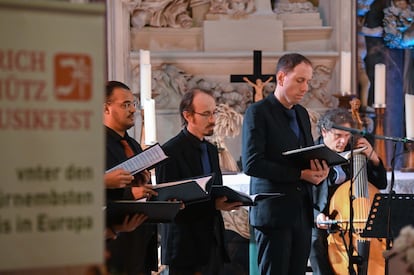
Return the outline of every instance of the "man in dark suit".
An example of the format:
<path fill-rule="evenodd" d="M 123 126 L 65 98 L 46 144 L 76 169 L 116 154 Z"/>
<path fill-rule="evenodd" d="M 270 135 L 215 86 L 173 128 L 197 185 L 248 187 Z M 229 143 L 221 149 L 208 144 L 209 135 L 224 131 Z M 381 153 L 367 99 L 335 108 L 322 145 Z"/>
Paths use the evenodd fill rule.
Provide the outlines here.
<path fill-rule="evenodd" d="M 259 270 L 262 275 L 296 275 L 305 273 L 310 250 L 311 230 L 313 225 L 312 184 L 318 184 L 328 175 L 329 169 L 325 161 L 314 160 L 310 161 L 310 168 L 304 169 L 289 162 L 282 156 L 282 152 L 303 147 L 313 145 L 309 116 L 305 108 L 298 104 L 309 88 L 308 84 L 312 77 L 312 64 L 307 58 L 299 54 L 293 53 L 280 57 L 276 69 L 276 86 L 275 91 L 263 100 L 249 106 L 245 114 L 242 133 L 242 161 L 244 172 L 251 176 L 250 187 L 250 194 L 265 192 L 278 192 L 285 193 L 282 197 L 260 201 L 257 206 L 250 208 L 250 222 L 253 227 L 257 244 Z"/>
<path fill-rule="evenodd" d="M 350 165 L 348 164 L 335 166 L 331 167 L 328 177 L 322 183 L 317 186 L 313 186 L 314 206 L 314 216 L 317 228 L 313 228 L 310 261 L 314 275 L 331 275 L 335 274 L 328 256 L 328 244 L 327 240 L 328 234 L 327 229 L 332 229 L 322 222 L 330 220 L 329 213 L 330 202 L 336 191 L 341 185 L 350 179 Z M 320 136 L 315 143 L 321 144 L 323 143 L 329 148 L 334 151 L 339 153 L 345 151 L 350 150 L 351 133 L 346 131 L 332 128 L 332 124 L 348 128 L 355 127 L 356 123 L 353 119 L 351 114 L 347 109 L 339 108 L 335 108 L 327 111 L 319 120 L 317 125 Z M 354 143 L 354 148 L 367 148 L 361 152 L 367 158 L 366 165 L 366 172 L 359 171 L 359 177 L 366 173 L 368 182 L 373 184 L 377 189 L 384 189 L 387 185 L 386 170 L 380 158 L 368 140 L 363 137 L 356 137 Z M 338 200 L 349 199 L 347 198 L 335 197 Z"/>
<path fill-rule="evenodd" d="M 224 246 L 224 225 L 220 210 L 232 210 L 238 207 L 242 203 L 226 203 L 226 197 L 222 197 L 203 202 L 187 205 L 177 215 L 174 223 L 161 225 L 161 241 L 162 263 L 168 265 L 170 275 L 210 275 L 219 274 L 220 270 L 227 259 L 227 255 Z M 214 173 L 213 185 L 222 185 L 222 176 L 219 164 L 217 147 L 205 140 L 205 136 L 212 136 L 215 124 L 216 104 L 213 95 L 200 89 L 194 89 L 185 93 L 180 104 L 180 114 L 185 127 L 181 132 L 163 145 L 163 149 L 169 157 L 166 163 L 156 168 L 156 175 L 157 183 L 173 181 Z M 203 155 L 208 159 L 203 162 Z"/>
<path fill-rule="evenodd" d="M 106 131 L 106 169 L 109 169 L 124 161 L 130 157 L 128 153 L 133 155 L 143 151 L 137 141 L 128 135 L 127 130 L 133 126 L 136 109 L 136 102 L 134 97 L 128 86 L 120 82 L 114 81 L 109 81 L 106 86 L 106 101 L 104 104 L 104 123 Z M 108 270 L 111 272 L 132 275 L 150 275 L 152 270 L 157 271 L 157 236 L 156 225 L 148 224 L 143 224 L 131 232 L 127 232 L 120 235 L 114 240 L 107 242 L 107 248 L 110 254 L 110 258 L 107 262 Z M 118 169 L 112 172 L 105 173 L 104 178 L 106 189 L 106 195 L 107 201 L 116 200 L 134 200 L 157 194 L 152 189 L 149 183 L 150 175 L 147 170 L 133 177 L 128 171 L 122 169 Z M 108 229 L 112 230 L 113 235 L 117 236 L 116 228 L 108 224 Z M 129 153 L 126 150 L 124 146 L 129 147 Z"/>

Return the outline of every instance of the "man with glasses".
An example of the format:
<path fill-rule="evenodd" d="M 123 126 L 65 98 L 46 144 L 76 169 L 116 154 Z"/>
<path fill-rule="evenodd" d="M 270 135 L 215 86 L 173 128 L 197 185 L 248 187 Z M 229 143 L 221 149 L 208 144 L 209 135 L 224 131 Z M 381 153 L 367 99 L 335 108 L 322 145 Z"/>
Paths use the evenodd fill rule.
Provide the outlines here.
<path fill-rule="evenodd" d="M 339 186 L 350 179 L 349 163 L 344 165 L 331 167 L 327 178 L 320 184 L 313 187 L 313 192 L 315 211 L 314 215 L 317 228 L 313 228 L 312 235 L 312 242 L 310 258 L 313 274 L 334 274 L 333 270 L 329 261 L 328 253 L 327 232 L 328 226 L 322 222 L 329 220 L 329 210 L 330 200 Z M 317 125 L 320 136 L 316 142 L 318 144 L 324 143 L 327 147 L 334 151 L 339 153 L 350 149 L 349 143 L 351 136 L 350 132 L 332 128 L 332 125 L 336 125 L 349 128 L 353 128 L 355 124 L 351 114 L 348 110 L 342 108 L 338 108 L 327 111 L 319 120 Z M 367 169 L 368 181 L 380 189 L 384 189 L 387 184 L 386 171 L 380 159 L 367 139 L 363 137 L 357 137 L 353 147 L 358 148 L 366 147 L 362 154 L 366 155 L 368 161 L 366 169 Z"/>
<path fill-rule="evenodd" d="M 214 275 L 219 273 L 227 257 L 224 246 L 224 225 L 220 210 L 230 211 L 239 207 L 241 203 L 226 203 L 226 197 L 222 197 L 203 202 L 187 205 L 177 215 L 174 223 L 161 225 L 161 245 L 162 263 L 168 265 L 170 275 Z M 214 173 L 213 185 L 222 185 L 222 176 L 219 165 L 218 152 L 216 147 L 204 138 L 213 134 L 216 116 L 216 102 L 211 93 L 198 89 L 192 89 L 184 94 L 180 104 L 179 110 L 184 126 L 182 131 L 163 145 L 163 149 L 169 157 L 166 163 L 157 167 L 156 172 L 157 183 L 173 181 Z"/>
<path fill-rule="evenodd" d="M 137 141 L 128 135 L 127 130 L 134 126 L 135 122 L 136 102 L 134 97 L 128 86 L 120 82 L 114 81 L 109 81 L 106 86 L 106 101 L 104 104 L 104 123 L 106 131 L 106 169 L 110 169 L 134 155 L 143 151 Z M 110 254 L 109 260 L 107 261 L 108 271 L 118 274 L 139 275 L 143 274 L 150 275 L 152 270 L 157 271 L 157 234 L 156 225 L 144 224 L 133 231 L 119 235 L 116 239 L 106 243 Z M 152 189 L 150 182 L 150 172 L 144 171 L 134 176 L 132 176 L 127 170 L 120 169 L 104 174 L 104 180 L 106 188 L 106 195 L 107 201 L 116 200 L 135 200 L 157 194 Z M 113 232 L 115 236 L 119 232 Z"/>

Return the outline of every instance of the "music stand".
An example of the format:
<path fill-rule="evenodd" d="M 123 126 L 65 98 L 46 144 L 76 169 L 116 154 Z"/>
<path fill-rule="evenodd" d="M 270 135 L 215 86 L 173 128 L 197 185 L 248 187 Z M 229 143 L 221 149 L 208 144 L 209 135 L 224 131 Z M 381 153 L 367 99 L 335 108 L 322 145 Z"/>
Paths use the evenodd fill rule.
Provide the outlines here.
<path fill-rule="evenodd" d="M 386 194 L 379 193 L 375 194 L 365 228 L 360 236 L 371 238 L 382 238 L 393 239 L 397 237 L 402 227 L 414 223 L 414 194 Z"/>

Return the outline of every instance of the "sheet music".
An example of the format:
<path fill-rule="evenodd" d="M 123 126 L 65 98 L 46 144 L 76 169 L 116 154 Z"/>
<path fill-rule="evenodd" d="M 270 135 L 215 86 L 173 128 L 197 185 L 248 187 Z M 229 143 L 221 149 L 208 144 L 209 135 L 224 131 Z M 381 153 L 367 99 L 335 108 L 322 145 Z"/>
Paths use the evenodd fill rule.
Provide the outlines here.
<path fill-rule="evenodd" d="M 112 168 L 107 170 L 106 173 L 116 170 L 121 168 L 128 171 L 133 175 L 153 166 L 158 163 L 167 158 L 159 143 L 158 143 L 148 148 L 142 152 L 117 165 Z"/>
<path fill-rule="evenodd" d="M 153 186 L 153 189 L 156 190 L 164 187 L 177 185 L 189 182 L 195 182 L 204 190 L 202 191 L 206 191 L 206 186 L 209 181 L 212 177 L 210 174 L 209 176 L 207 176 L 196 178 L 187 179 L 178 181 L 163 183 Z"/>

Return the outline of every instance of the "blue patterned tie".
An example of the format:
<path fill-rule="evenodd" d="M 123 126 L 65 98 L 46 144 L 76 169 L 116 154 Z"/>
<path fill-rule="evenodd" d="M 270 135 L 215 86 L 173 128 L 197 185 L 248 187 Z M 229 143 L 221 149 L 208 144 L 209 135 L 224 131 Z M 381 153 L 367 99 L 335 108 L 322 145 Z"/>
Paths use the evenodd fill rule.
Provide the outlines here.
<path fill-rule="evenodd" d="M 204 142 L 203 141 L 200 145 L 201 151 L 201 159 L 203 171 L 204 174 L 208 174 L 211 172 L 211 168 L 208 153 L 207 148 L 207 144 Z"/>
<path fill-rule="evenodd" d="M 300 136 L 300 131 L 296 116 L 296 113 L 294 109 L 292 108 L 293 109 L 286 110 L 286 113 L 289 118 L 289 125 L 290 127 L 293 131 L 297 137 L 298 139 Z"/>

